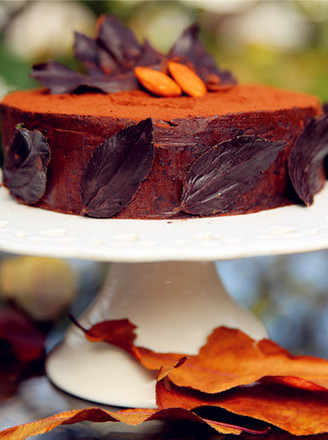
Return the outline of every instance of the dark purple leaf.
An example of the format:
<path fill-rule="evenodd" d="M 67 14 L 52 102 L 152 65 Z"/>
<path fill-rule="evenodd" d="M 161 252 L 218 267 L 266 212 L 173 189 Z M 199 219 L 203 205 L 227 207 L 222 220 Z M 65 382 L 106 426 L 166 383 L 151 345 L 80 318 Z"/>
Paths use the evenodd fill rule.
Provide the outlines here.
<path fill-rule="evenodd" d="M 328 113 L 328 102 L 323 102 L 322 107 L 324 113 Z"/>
<path fill-rule="evenodd" d="M 79 89 L 90 90 L 96 90 L 108 93 L 114 93 L 129 90 L 134 90 L 138 88 L 138 83 L 133 71 L 123 74 L 108 76 L 103 75 L 97 76 L 88 76 L 77 73 L 66 67 L 56 62 L 49 62 L 33 66 L 32 76 L 38 80 L 54 94 L 72 93 Z"/>
<path fill-rule="evenodd" d="M 241 197 L 250 190 L 274 161 L 277 155 L 286 145 L 282 142 L 273 142 L 253 136 L 240 136 L 219 144 L 209 149 L 193 163 L 184 182 L 181 203 L 181 210 L 194 215 L 213 215 L 228 212 L 232 207 L 236 208 Z"/>
<path fill-rule="evenodd" d="M 13 195 L 21 199 L 26 203 L 35 203 L 42 197 L 46 189 L 47 173 L 47 167 L 50 161 L 51 154 L 49 146 L 45 137 L 37 130 L 32 131 L 22 128 L 18 128 L 5 155 L 3 171 L 3 180 L 4 184 L 10 191 Z"/>
<path fill-rule="evenodd" d="M 74 45 L 74 51 L 75 57 L 83 63 L 86 70 L 90 76 L 100 76 L 105 74 L 108 75 L 116 69 L 116 63 L 112 56 L 104 49 L 93 39 L 88 37 L 81 33 L 75 32 Z"/>
<path fill-rule="evenodd" d="M 127 67 L 131 67 L 135 66 L 135 60 L 141 56 L 141 47 L 132 31 L 128 28 L 124 26 L 112 15 L 107 15 L 100 18 L 97 39 L 97 43 L 101 45 L 116 61 L 118 65 L 122 65 Z"/>
<path fill-rule="evenodd" d="M 75 72 L 67 67 L 61 64 L 56 62 L 50 61 L 51 62 L 42 63 L 34 65 L 32 71 L 31 76 L 42 84 L 49 89 L 52 94 L 60 94 L 71 93 L 76 90 L 79 86 L 83 85 L 87 81 L 87 77 L 79 73 Z"/>
<path fill-rule="evenodd" d="M 198 38 L 198 26 L 194 24 L 184 30 L 171 49 L 169 53 L 169 58 L 176 58 L 186 63 L 191 62 L 194 66 L 198 75 L 202 78 L 204 82 L 212 84 L 215 83 L 222 85 L 231 85 L 236 83 L 236 80 L 230 72 L 220 70 L 215 61 L 211 55 L 209 55 L 204 46 Z"/>
<path fill-rule="evenodd" d="M 289 156 L 288 165 L 289 175 L 295 190 L 301 200 L 307 205 L 312 205 L 314 196 L 323 186 L 325 177 L 324 160 L 328 153 L 328 113 L 321 116 L 310 120 L 302 133 L 297 140 Z"/>
<path fill-rule="evenodd" d="M 124 73 L 133 73 L 133 68 L 138 65 L 145 66 L 159 66 L 165 57 L 157 51 L 145 40 L 143 44 L 139 44 L 131 30 L 123 26 L 112 16 L 106 16 L 100 19 L 98 34 L 96 39 L 89 38 L 83 34 L 75 32 L 75 56 L 82 61 L 89 75 L 94 76 L 105 76 L 116 75 Z M 138 88 L 138 83 L 136 82 L 134 87 Z"/>
<path fill-rule="evenodd" d="M 160 67 L 162 63 L 166 60 L 166 56 L 165 56 L 154 49 L 147 40 L 145 40 L 142 45 L 142 49 L 141 54 L 136 63 L 136 66 L 145 66 L 154 67 L 152 68 Z"/>
<path fill-rule="evenodd" d="M 86 81 L 79 86 L 89 89 L 96 89 L 106 93 L 114 93 L 131 90 L 135 90 L 139 88 L 138 82 L 135 75 L 133 71 L 122 74 L 119 74 L 110 76 L 88 77 Z"/>
<path fill-rule="evenodd" d="M 82 202 L 86 213 L 92 217 L 101 217 L 108 218 L 114 216 L 128 205 L 138 190 L 142 182 L 147 176 L 152 165 L 154 152 L 153 145 L 153 127 L 152 120 L 149 118 L 133 126 L 123 129 L 111 137 L 95 150 L 94 154 L 89 161 L 82 177 L 81 186 L 81 190 Z"/>

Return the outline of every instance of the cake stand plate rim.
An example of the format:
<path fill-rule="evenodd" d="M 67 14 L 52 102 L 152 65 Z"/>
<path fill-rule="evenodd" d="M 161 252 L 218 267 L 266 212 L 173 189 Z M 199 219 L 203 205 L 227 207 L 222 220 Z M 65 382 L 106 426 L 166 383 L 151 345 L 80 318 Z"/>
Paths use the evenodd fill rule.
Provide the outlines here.
<path fill-rule="evenodd" d="M 94 219 L 72 215 L 58 213 L 20 204 L 15 201 L 4 187 L 0 188 L 0 251 L 17 254 L 118 262 L 142 262 L 175 260 L 180 261 L 209 261 L 233 259 L 257 256 L 296 253 L 328 249 L 328 183 L 323 190 L 316 195 L 314 204 L 310 207 L 295 205 L 245 215 L 173 220 L 144 220 Z"/>

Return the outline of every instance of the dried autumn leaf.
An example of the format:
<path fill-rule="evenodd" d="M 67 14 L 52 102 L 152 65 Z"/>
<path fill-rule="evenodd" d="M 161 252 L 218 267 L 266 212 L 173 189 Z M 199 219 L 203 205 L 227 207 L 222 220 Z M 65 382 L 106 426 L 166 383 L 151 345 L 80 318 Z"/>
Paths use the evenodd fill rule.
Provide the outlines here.
<path fill-rule="evenodd" d="M 80 325 L 74 317 L 71 317 L 72 321 L 83 331 L 87 339 L 93 342 L 106 342 L 121 348 L 134 357 L 146 368 L 150 370 L 161 370 L 160 374 L 164 376 L 173 368 L 185 360 L 185 356 L 181 354 L 163 353 L 157 353 L 145 348 L 135 346 L 134 342 L 137 336 L 135 332 L 136 326 L 127 319 L 103 321 L 94 325 L 87 329 Z"/>
<path fill-rule="evenodd" d="M 189 356 L 180 368 L 172 370 L 169 374 L 170 380 L 177 385 L 193 388 L 206 393 L 219 393 L 238 386 L 251 384 L 260 380 L 280 382 L 295 387 L 310 389 L 328 389 L 328 361 L 323 359 L 309 356 L 294 356 L 271 340 L 265 339 L 257 342 L 239 330 L 221 327 L 214 330 L 207 342 L 200 350 L 197 356 Z"/>
<path fill-rule="evenodd" d="M 90 341 L 94 342 L 98 342 L 102 341 L 114 345 L 123 349 L 127 352 L 133 355 L 135 352 L 133 343 L 136 337 L 136 333 L 135 332 L 136 326 L 127 319 L 123 319 L 115 320 L 104 321 L 94 325 L 90 329 L 86 329 L 80 325 L 78 321 L 71 315 L 70 317 L 73 323 L 79 327 L 85 334 L 86 338 Z"/>
<path fill-rule="evenodd" d="M 13 427 L 0 432 L 0 440 L 24 440 L 29 437 L 46 433 L 62 425 L 66 425 L 78 423 L 83 421 L 100 422 L 119 422 L 134 426 L 152 420 L 186 420 L 209 425 L 217 431 L 224 434 L 238 434 L 244 430 L 244 428 L 220 422 L 207 420 L 190 411 L 180 408 L 169 408 L 160 410 L 148 409 L 129 409 L 116 412 L 103 409 L 96 407 L 87 408 L 63 412 L 50 417 L 38 420 L 34 422 Z M 246 427 L 245 432 L 250 432 Z M 258 433 L 263 433 L 263 430 Z"/>
<path fill-rule="evenodd" d="M 196 412 L 200 409 L 210 407 L 224 409 L 239 416 L 248 417 L 266 422 L 295 435 L 314 435 L 328 432 L 328 391 L 311 391 L 293 388 L 275 384 L 255 384 L 251 386 L 239 387 L 224 393 L 214 394 L 208 394 L 176 386 L 164 380 L 157 384 L 157 402 L 160 409 L 174 405 Z M 201 410 L 198 414 L 202 414 Z"/>
<path fill-rule="evenodd" d="M 322 383 L 326 381 L 327 361 L 304 356 L 294 357 L 271 341 L 263 340 L 257 343 L 240 331 L 223 328 L 215 329 L 198 356 L 191 356 L 181 359 L 181 355 L 157 353 L 134 345 L 136 327 L 127 320 L 101 322 L 88 329 L 82 329 L 90 341 L 106 341 L 121 347 L 137 358 L 144 366 L 160 369 L 159 378 L 157 385 L 157 410 L 149 409 L 124 410 L 117 412 L 106 411 L 99 408 L 89 408 L 64 413 L 29 424 L 9 429 L 0 433 L 0 439 L 24 440 L 28 436 L 44 433 L 62 424 L 76 423 L 84 420 L 97 421 L 119 421 L 133 426 L 148 420 L 158 420 L 183 419 L 206 423 L 220 433 L 230 433 L 251 432 L 260 434 L 267 432 L 267 428 L 259 427 L 257 420 L 271 424 L 296 435 L 312 435 L 328 432 L 328 420 L 326 416 L 328 409 L 328 390 L 323 390 Z M 204 377 L 208 376 L 212 392 L 214 378 L 219 378 L 223 370 L 217 367 L 221 362 L 226 372 L 223 377 L 244 378 L 244 369 L 249 381 L 256 381 L 255 377 L 265 377 L 265 382 L 244 386 L 236 386 L 228 391 L 217 393 L 202 392 L 191 388 L 199 370 L 207 369 Z M 171 380 L 178 373 L 179 378 L 187 364 L 192 372 L 190 383 L 183 387 L 175 385 Z M 288 369 L 288 375 L 276 376 L 264 375 L 274 370 L 284 371 Z M 316 380 L 310 381 L 304 378 L 310 375 L 310 369 Z M 249 370 L 257 367 L 262 370 L 253 374 Z M 249 427 L 249 421 L 255 422 L 255 428 Z M 297 371 L 300 377 L 291 376 Z M 201 380 L 201 387 L 206 383 Z M 313 386 L 318 382 L 322 385 Z M 278 383 L 281 379 L 284 383 Z"/>
<path fill-rule="evenodd" d="M 268 434 L 256 436 L 256 440 L 328 440 L 328 434 L 326 433 L 314 435 L 302 436 L 296 436 L 291 434 L 287 432 L 274 427 L 271 428 Z M 254 440 L 254 435 L 246 433 L 241 433 L 237 440 Z M 235 438 L 230 435 L 225 437 L 225 440 L 235 440 Z"/>

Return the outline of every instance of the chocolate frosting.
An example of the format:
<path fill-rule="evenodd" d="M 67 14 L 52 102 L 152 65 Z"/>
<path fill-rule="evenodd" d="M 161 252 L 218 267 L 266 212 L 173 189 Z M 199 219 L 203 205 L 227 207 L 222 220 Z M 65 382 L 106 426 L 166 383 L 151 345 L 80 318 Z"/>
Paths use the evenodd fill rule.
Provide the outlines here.
<path fill-rule="evenodd" d="M 24 128 L 18 126 L 15 134 L 5 155 L 3 171 L 3 181 L 5 186 L 9 189 L 12 194 L 26 203 L 31 204 L 36 202 L 41 199 L 46 189 L 47 173 L 47 169 L 51 155 L 49 146 L 46 139 L 38 130 L 30 131 Z"/>

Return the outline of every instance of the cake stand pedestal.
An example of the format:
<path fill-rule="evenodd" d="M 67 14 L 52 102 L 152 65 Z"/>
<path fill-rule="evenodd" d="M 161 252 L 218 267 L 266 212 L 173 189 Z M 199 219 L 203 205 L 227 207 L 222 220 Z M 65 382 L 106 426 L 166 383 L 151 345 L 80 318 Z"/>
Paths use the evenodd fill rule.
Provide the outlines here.
<path fill-rule="evenodd" d="M 312 207 L 291 206 L 244 216 L 179 220 L 100 220 L 60 214 L 20 205 L 11 199 L 4 188 L 0 188 L 0 250 L 18 254 L 74 258 L 113 262 L 104 288 L 92 306 L 81 319 L 82 324 L 87 326 L 101 320 L 127 318 L 137 326 L 137 337 L 136 344 L 162 352 L 196 353 L 214 328 L 221 325 L 239 328 L 257 340 L 267 335 L 265 329 L 260 322 L 232 300 L 223 287 L 215 269 L 213 261 L 262 255 L 303 252 L 328 248 L 328 185 L 325 186 Z M 51 381 L 64 390 L 76 396 L 99 403 L 119 406 L 150 407 L 155 405 L 155 377 L 153 373 L 146 371 L 121 350 L 104 343 L 89 343 L 78 328 L 72 327 L 61 344 L 50 354 L 47 364 L 47 372 Z"/>

